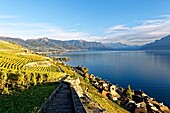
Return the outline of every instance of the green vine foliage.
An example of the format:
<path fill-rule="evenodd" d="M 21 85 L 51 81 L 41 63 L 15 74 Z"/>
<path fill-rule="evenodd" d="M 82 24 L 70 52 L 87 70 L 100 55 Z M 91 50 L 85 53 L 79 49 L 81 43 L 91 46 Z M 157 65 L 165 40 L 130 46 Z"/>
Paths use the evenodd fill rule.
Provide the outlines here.
<path fill-rule="evenodd" d="M 39 58 L 39 55 L 35 60 L 35 58 L 28 56 L 28 58 L 23 57 L 25 56 L 19 55 L 15 56 L 4 54 L 2 55 L 0 51 L 0 93 L 3 94 L 11 94 L 9 93 L 16 89 L 22 90 L 27 89 L 31 86 L 35 86 L 35 85 L 44 83 L 45 82 L 54 82 L 58 80 L 61 77 L 65 75 L 65 73 L 61 72 L 60 71 L 57 64 L 53 63 L 54 62 L 50 63 L 53 65 L 49 66 L 36 66 L 38 65 L 32 66 L 24 66 L 28 63 L 43 60 Z"/>

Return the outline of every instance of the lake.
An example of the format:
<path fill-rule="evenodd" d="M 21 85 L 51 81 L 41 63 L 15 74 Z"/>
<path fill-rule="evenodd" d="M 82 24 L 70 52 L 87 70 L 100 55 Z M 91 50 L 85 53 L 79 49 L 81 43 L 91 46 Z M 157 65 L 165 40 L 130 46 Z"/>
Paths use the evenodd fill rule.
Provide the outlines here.
<path fill-rule="evenodd" d="M 60 56 L 65 57 L 69 57 L 70 59 L 71 60 L 67 63 L 74 66 L 83 65 L 84 67 L 88 67 L 89 71 L 89 73 L 93 73 L 93 74 L 111 82 L 111 83 L 116 84 L 125 88 L 126 87 L 130 84 L 132 89 L 142 90 L 150 96 L 154 98 L 160 102 L 164 102 L 164 104 L 170 106 L 170 51 L 89 51 L 85 52 L 71 52 L 65 53 Z"/>

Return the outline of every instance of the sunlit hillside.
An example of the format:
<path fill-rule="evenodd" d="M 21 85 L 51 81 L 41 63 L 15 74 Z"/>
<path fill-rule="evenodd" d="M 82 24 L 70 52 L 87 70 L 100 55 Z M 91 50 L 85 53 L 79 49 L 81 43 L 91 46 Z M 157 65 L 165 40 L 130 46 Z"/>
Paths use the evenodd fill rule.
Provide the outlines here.
<path fill-rule="evenodd" d="M 0 79 L 0 92 L 3 94 L 8 94 L 14 90 L 15 89 L 22 89 L 22 90 L 27 88 L 30 86 L 40 84 L 45 82 L 49 82 L 56 81 L 61 77 L 65 75 L 65 73 L 60 72 L 60 70 L 58 66 L 63 64 L 59 64 L 51 59 L 50 58 L 34 54 L 32 54 L 29 50 L 15 44 L 10 43 L 2 41 L 0 41 Z"/>
<path fill-rule="evenodd" d="M 74 75 L 75 73 L 71 68 L 63 63 L 62 62 L 61 60 L 57 60 L 54 58 L 50 58 L 48 57 L 35 54 L 31 51 L 16 44 L 3 41 L 0 40 L 0 102 L 1 100 L 0 107 L 0 112 L 12 113 L 16 113 L 21 112 L 19 113 L 32 112 L 36 112 L 39 108 L 45 101 L 48 97 L 54 90 L 58 84 L 57 81 L 67 74 Z"/>
<path fill-rule="evenodd" d="M 24 52 L 24 50 L 28 50 L 22 47 L 17 45 L 18 44 L 12 43 L 11 43 L 0 40 L 0 51 L 10 52 L 14 52 L 12 53 L 17 52 Z"/>

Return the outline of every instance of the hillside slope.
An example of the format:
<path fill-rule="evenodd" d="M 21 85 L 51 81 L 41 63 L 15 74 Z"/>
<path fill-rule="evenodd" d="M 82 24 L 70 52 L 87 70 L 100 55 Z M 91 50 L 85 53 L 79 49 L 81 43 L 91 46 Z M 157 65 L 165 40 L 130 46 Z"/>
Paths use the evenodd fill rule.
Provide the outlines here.
<path fill-rule="evenodd" d="M 59 68 L 58 67 L 59 64 L 57 64 L 51 59 L 47 57 L 41 56 L 34 54 L 32 54 L 29 50 L 18 45 L 3 41 L 0 40 L 0 93 L 7 94 L 8 94 L 14 90 L 15 88 L 18 89 L 24 89 L 29 87 L 30 86 L 40 84 L 44 82 L 48 82 L 58 80 L 56 79 L 60 77 L 65 75 L 63 74 L 65 73 L 61 73 Z"/>
<path fill-rule="evenodd" d="M 157 40 L 154 42 L 147 44 L 142 47 L 142 49 L 147 50 L 170 50 L 170 35 L 169 35 L 165 37 L 164 37 L 159 40 Z"/>
<path fill-rule="evenodd" d="M 15 44 L 7 42 L 0 40 L 0 51 L 5 51 L 18 52 L 24 52 L 24 50 L 28 50 L 27 49 Z"/>

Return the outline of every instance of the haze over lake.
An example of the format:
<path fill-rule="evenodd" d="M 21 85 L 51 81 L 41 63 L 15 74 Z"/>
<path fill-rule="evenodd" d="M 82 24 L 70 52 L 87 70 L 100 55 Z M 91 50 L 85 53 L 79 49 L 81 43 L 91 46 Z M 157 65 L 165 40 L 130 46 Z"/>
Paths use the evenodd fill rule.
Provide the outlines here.
<path fill-rule="evenodd" d="M 64 57 L 69 57 L 70 59 L 71 60 L 67 63 L 74 66 L 83 65 L 84 67 L 88 67 L 89 71 L 89 73 L 92 73 L 104 79 L 106 79 L 114 84 L 117 84 L 125 88 L 129 84 L 130 84 L 132 89 L 136 89 L 138 90 L 140 89 L 147 93 L 150 96 L 154 98 L 160 102 L 164 102 L 166 105 L 170 106 L 170 51 L 89 51 L 87 52 L 71 52 L 65 53 L 61 56 Z"/>

